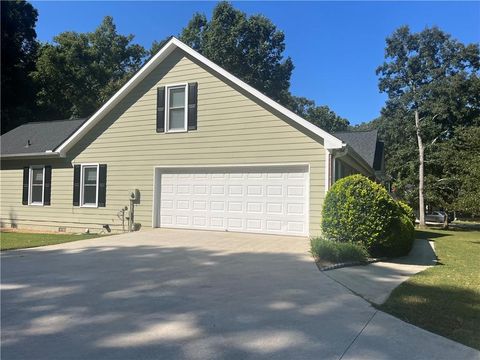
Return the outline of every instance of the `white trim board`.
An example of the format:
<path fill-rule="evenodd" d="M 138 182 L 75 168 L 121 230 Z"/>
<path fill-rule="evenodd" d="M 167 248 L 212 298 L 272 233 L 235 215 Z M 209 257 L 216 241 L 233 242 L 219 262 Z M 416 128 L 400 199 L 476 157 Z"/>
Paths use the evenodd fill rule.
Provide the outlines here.
<path fill-rule="evenodd" d="M 325 148 L 330 149 L 341 149 L 346 145 L 339 139 L 302 118 L 263 94 L 224 69 L 217 65 L 182 42 L 173 36 L 136 74 L 75 132 L 59 146 L 54 150 L 65 158 L 67 152 L 115 106 L 138 84 L 148 75 L 170 54 L 177 48 L 182 50 L 212 70 L 238 86 L 265 104 L 279 112 L 309 131 L 323 139 Z"/>

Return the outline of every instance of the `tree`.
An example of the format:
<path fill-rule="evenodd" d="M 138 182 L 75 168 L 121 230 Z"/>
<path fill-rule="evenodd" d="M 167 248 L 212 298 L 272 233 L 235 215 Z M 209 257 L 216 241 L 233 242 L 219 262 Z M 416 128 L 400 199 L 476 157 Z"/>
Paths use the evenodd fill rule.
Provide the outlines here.
<path fill-rule="evenodd" d="M 209 59 L 232 73 L 258 90 L 264 93 L 275 100 L 285 102 L 289 94 L 290 78 L 294 67 L 292 61 L 288 56 L 285 60 L 283 53 L 285 49 L 285 35 L 268 19 L 261 15 L 254 15 L 249 17 L 244 13 L 234 8 L 230 3 L 221 2 L 214 8 L 212 17 L 209 22 L 203 14 L 195 14 L 188 24 L 182 31 L 180 39 L 197 51 L 201 53 Z"/>
<path fill-rule="evenodd" d="M 149 56 L 152 57 L 171 39 L 170 35 L 169 37 L 159 41 L 154 41 L 149 52 Z"/>
<path fill-rule="evenodd" d="M 38 15 L 37 10 L 28 2 L 18 1 L 1 1 L 1 68 L 2 72 L 1 81 L 1 134 L 31 119 L 34 101 L 34 90 L 29 74 L 34 69 L 37 50 L 37 45 L 35 27 Z"/>
<path fill-rule="evenodd" d="M 303 97 L 290 96 L 289 103 L 285 105 L 290 108 L 293 112 L 319 127 L 328 132 L 335 132 L 348 130 L 349 124 L 348 120 L 339 116 L 326 105 L 317 106 L 314 101 Z"/>
<path fill-rule="evenodd" d="M 64 32 L 55 37 L 53 44 L 43 44 L 40 48 L 36 71 L 32 75 L 38 87 L 37 102 L 45 117 L 54 118 L 85 117 L 92 114 L 120 88 L 142 64 L 146 53 L 144 47 L 132 43 L 133 35 L 119 35 L 112 18 L 107 16 L 93 33 Z"/>
<path fill-rule="evenodd" d="M 285 35 L 270 20 L 261 15 L 254 15 L 249 17 L 244 13 L 235 9 L 229 2 L 220 2 L 213 10 L 212 18 L 209 22 L 205 15 L 197 13 L 192 18 L 188 24 L 182 31 L 180 39 L 194 49 L 252 86 L 309 121 L 327 131 L 337 131 L 346 130 L 349 124 L 348 120 L 341 118 L 326 106 L 316 106 L 315 102 L 306 98 L 293 96 L 289 90 L 291 74 L 294 68 L 292 60 L 288 57 L 284 58 L 283 53 L 285 49 Z M 152 46 L 151 53 L 157 52 L 165 40 L 159 43 L 155 42 Z"/>
<path fill-rule="evenodd" d="M 441 177 L 437 177 L 432 182 L 431 191 L 439 196 L 439 201 L 445 208 L 471 215 L 480 215 L 480 126 L 471 126 L 469 127 L 458 127 L 455 132 L 454 136 L 448 141 L 440 143 L 437 147 L 434 159 L 435 165 L 441 167 L 442 171 Z"/>
<path fill-rule="evenodd" d="M 424 183 L 425 179 L 425 152 L 427 139 L 433 144 L 442 136 L 448 136 L 460 114 L 464 114 L 473 122 L 479 112 L 478 95 L 472 95 L 470 91 L 461 91 L 466 96 L 462 99 L 452 90 L 464 87 L 470 89 L 477 84 L 479 65 L 479 50 L 478 45 L 463 45 L 436 27 L 426 29 L 418 33 L 411 33 L 408 27 L 404 26 L 395 31 L 391 37 L 387 38 L 387 44 L 385 52 L 386 60 L 377 70 L 377 75 L 380 75 L 379 85 L 380 91 L 388 93 L 387 111 L 400 112 L 413 123 L 418 152 L 418 198 L 420 225 L 425 225 Z"/>

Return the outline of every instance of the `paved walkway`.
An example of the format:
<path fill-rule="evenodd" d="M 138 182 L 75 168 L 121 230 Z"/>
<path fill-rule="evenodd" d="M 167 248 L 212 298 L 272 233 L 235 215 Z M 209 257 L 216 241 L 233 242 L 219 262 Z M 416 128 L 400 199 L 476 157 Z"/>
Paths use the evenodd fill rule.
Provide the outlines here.
<path fill-rule="evenodd" d="M 296 359 L 479 359 L 479 352 L 413 326 L 378 311 L 369 304 L 317 270 L 308 251 L 308 239 L 298 238 L 198 231 L 153 230 L 18 251 L 9 251 L 1 254 L 2 285 L 1 302 L 1 359 L 5 360 L 148 359 Z"/>
<path fill-rule="evenodd" d="M 373 263 L 365 266 L 357 266 L 341 268 L 325 272 L 326 275 L 343 285 L 358 295 L 371 302 L 377 304 L 381 304 L 385 302 L 392 291 L 399 285 L 413 275 L 424 270 L 430 266 L 435 265 L 436 259 L 435 253 L 433 247 L 433 243 L 426 240 L 416 240 L 411 252 L 408 256 L 390 261 Z"/>

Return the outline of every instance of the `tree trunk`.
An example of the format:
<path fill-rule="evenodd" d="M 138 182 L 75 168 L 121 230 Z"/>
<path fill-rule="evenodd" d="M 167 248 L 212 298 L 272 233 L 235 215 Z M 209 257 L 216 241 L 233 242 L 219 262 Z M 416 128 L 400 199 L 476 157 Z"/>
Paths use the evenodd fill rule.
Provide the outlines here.
<path fill-rule="evenodd" d="M 419 215 L 419 224 L 421 227 L 425 227 L 425 215 L 424 194 L 424 147 L 421 135 L 420 126 L 420 121 L 419 114 L 418 110 L 415 110 L 415 122 L 417 139 L 419 155 Z"/>
<path fill-rule="evenodd" d="M 443 228 L 444 230 L 448 230 L 449 226 L 448 219 L 448 214 L 446 210 L 445 209 L 445 213 L 446 215 L 444 219 Z"/>

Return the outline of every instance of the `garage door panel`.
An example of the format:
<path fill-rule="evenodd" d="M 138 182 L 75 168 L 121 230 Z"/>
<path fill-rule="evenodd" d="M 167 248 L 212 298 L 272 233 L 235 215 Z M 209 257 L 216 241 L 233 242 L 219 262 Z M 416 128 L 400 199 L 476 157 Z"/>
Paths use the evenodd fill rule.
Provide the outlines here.
<path fill-rule="evenodd" d="M 172 170 L 160 174 L 158 179 L 160 192 L 158 201 L 159 217 L 159 227 L 171 227 L 265 233 L 297 235 L 308 235 L 308 173 L 306 167 L 272 168 L 245 168 L 199 169 L 191 170 L 183 169 L 176 173 Z"/>

